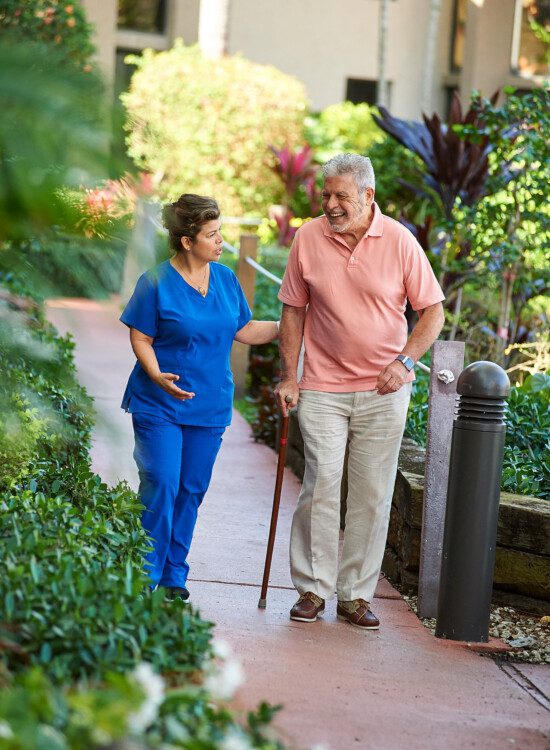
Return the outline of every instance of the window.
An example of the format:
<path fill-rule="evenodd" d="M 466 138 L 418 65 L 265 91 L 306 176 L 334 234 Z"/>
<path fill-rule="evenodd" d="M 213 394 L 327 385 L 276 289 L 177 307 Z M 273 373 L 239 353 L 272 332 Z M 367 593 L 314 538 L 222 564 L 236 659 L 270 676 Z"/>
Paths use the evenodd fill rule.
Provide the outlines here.
<path fill-rule="evenodd" d="M 550 0 L 516 0 L 516 8 L 512 54 L 512 70 L 521 76 L 528 78 L 535 76 L 545 76 L 549 75 L 550 49 L 548 42 L 550 33 Z"/>
<path fill-rule="evenodd" d="M 129 89 L 130 80 L 136 68 L 135 66 L 127 63 L 125 61 L 126 56 L 130 54 L 141 54 L 141 50 L 132 50 L 128 49 L 124 50 L 119 48 L 116 53 L 115 81 L 114 90 L 115 96 L 118 100 L 118 96 Z"/>
<path fill-rule="evenodd" d="M 466 22 L 466 10 L 467 0 L 455 0 L 454 6 L 452 32 L 451 57 L 451 72 L 457 73 L 462 70 L 464 58 L 464 46 Z"/>
<path fill-rule="evenodd" d="M 118 28 L 121 29 L 152 33 L 164 33 L 166 25 L 166 0 L 118 0 Z"/>
<path fill-rule="evenodd" d="M 377 86 L 377 81 L 373 80 L 359 79 L 352 78 L 347 79 L 346 90 L 346 100 L 355 103 L 353 104 L 361 103 L 376 104 Z"/>

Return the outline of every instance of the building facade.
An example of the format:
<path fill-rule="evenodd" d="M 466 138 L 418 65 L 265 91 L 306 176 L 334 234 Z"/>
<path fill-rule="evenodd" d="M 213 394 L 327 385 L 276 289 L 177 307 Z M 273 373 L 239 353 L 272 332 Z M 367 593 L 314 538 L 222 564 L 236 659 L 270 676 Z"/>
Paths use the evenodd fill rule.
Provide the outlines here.
<path fill-rule="evenodd" d="M 382 58 L 390 111 L 396 116 L 418 120 L 422 111 L 436 111 L 445 116 L 452 93 L 457 90 L 466 104 L 473 89 L 488 95 L 507 85 L 523 90 L 542 84 L 548 73 L 548 58 L 543 41 L 550 22 L 550 0 L 340 0 L 336 3 L 325 0 L 204 0 L 211 12 L 224 6 L 224 48 L 228 54 L 239 53 L 256 62 L 272 65 L 304 82 L 315 112 L 343 100 L 377 102 Z M 90 22 L 95 25 L 99 64 L 116 92 L 126 88 L 131 71 L 124 62 L 125 56 L 148 47 L 159 50 L 168 49 L 178 37 L 188 44 L 204 41 L 209 32 L 208 19 L 201 18 L 201 0 L 83 0 Z M 385 33 L 381 32 L 381 20 L 385 20 Z"/>

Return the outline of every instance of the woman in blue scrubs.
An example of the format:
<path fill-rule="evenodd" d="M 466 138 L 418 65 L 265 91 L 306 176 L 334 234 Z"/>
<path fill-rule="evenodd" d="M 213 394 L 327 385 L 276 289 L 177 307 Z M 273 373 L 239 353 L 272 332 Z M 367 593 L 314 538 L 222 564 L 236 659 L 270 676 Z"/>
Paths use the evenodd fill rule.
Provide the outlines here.
<path fill-rule="evenodd" d="M 170 590 L 171 595 L 187 599 L 189 595 L 186 585 L 189 568 L 187 560 L 199 506 L 207 490 L 224 431 L 232 420 L 233 380 L 230 368 L 230 351 L 234 339 L 248 345 L 266 343 L 277 338 L 277 323 L 269 321 L 254 321 L 238 280 L 231 270 L 218 263 L 222 250 L 222 241 L 219 206 L 213 199 L 185 193 L 174 203 L 164 206 L 163 218 L 175 256 L 140 276 L 133 294 L 120 318 L 130 329 L 130 341 L 137 360 L 128 382 L 121 407 L 132 414 L 135 439 L 135 456 L 140 478 L 139 495 L 144 507 L 141 523 L 151 538 L 153 547 L 146 561 L 152 589 L 158 585 Z"/>

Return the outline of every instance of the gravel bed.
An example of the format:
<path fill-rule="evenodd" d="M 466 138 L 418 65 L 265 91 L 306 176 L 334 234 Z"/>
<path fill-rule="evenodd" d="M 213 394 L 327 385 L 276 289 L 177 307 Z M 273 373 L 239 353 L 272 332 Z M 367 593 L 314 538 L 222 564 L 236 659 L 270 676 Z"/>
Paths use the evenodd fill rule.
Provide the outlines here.
<path fill-rule="evenodd" d="M 550 664 L 550 616 L 538 617 L 520 612 L 511 607 L 492 605 L 491 610 L 489 635 L 498 638 L 513 647 L 513 651 L 498 655 L 499 658 L 511 661 L 535 664 Z M 417 596 L 402 595 L 404 599 L 417 615 Z M 426 627 L 433 633 L 435 632 L 436 619 L 419 618 Z"/>

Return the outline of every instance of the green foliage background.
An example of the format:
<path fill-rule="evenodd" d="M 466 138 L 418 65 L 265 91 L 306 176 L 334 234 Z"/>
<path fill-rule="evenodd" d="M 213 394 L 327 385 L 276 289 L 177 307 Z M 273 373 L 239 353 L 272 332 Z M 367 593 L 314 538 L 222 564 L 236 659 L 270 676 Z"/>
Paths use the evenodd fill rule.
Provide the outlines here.
<path fill-rule="evenodd" d="M 8 35 L 17 41 L 29 41 L 49 44 L 65 63 L 71 63 L 78 67 L 89 69 L 89 60 L 95 49 L 91 41 L 92 27 L 87 21 L 81 0 L 21 0 L 2 0 L 0 7 L 0 31 L 4 36 Z"/>
<path fill-rule="evenodd" d="M 138 167 L 157 176 L 159 198 L 174 200 L 180 193 L 191 192 L 215 196 L 226 215 L 240 216 L 251 212 L 264 216 L 270 204 L 279 203 L 283 186 L 269 167 L 274 162 L 268 146 L 298 145 L 301 140 L 302 124 L 307 105 L 304 87 L 300 82 L 272 67 L 255 64 L 236 55 L 213 61 L 203 58 L 197 46 L 186 47 L 178 41 L 170 51 L 158 53 L 146 49 L 142 55 L 127 58 L 138 67 L 132 78 L 130 90 L 121 97 L 128 113 L 128 151 Z"/>
<path fill-rule="evenodd" d="M 507 402 L 506 421 L 507 427 L 501 488 L 508 492 L 530 495 L 546 499 L 550 499 L 550 378 L 541 375 L 528 377 L 522 386 L 512 387 Z M 424 372 L 416 372 L 405 433 L 421 445 L 425 445 L 428 411 L 428 395 L 429 375 Z"/>

